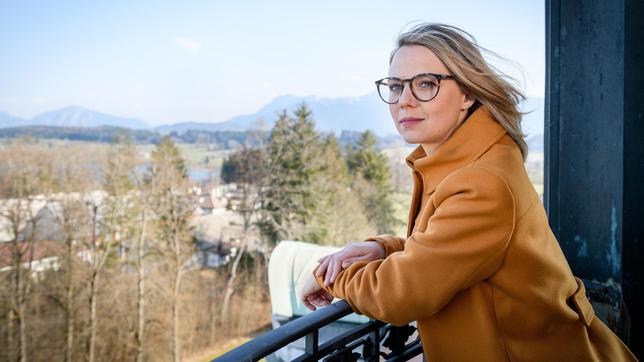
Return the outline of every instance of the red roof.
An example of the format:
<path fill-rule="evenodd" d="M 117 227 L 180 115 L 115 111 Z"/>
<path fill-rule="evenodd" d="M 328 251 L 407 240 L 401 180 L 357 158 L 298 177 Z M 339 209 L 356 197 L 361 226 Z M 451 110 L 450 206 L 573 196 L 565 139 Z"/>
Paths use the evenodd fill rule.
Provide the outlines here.
<path fill-rule="evenodd" d="M 21 263 L 28 263 L 30 259 L 35 261 L 59 255 L 63 252 L 64 244 L 60 242 L 45 240 L 47 241 L 29 242 L 30 243 L 23 242 L 17 244 L 19 252 L 21 253 Z M 12 254 L 15 243 L 7 242 L 2 242 L 0 245 L 0 268 L 11 266 L 12 262 Z"/>

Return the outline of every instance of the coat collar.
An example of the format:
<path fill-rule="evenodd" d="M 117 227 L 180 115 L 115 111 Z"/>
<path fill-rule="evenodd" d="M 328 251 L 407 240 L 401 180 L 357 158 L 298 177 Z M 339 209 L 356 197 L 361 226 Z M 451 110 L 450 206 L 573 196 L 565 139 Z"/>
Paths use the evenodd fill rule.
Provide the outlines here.
<path fill-rule="evenodd" d="M 442 180 L 452 172 L 471 163 L 477 159 L 495 143 L 506 134 L 505 129 L 495 120 L 486 107 L 481 106 L 469 116 L 465 122 L 457 129 L 447 141 L 440 146 L 434 153 L 427 155 L 420 144 L 406 159 L 407 164 L 422 177 L 423 189 L 424 194 L 431 194 Z M 415 181 L 419 181 L 418 177 L 414 177 Z"/>

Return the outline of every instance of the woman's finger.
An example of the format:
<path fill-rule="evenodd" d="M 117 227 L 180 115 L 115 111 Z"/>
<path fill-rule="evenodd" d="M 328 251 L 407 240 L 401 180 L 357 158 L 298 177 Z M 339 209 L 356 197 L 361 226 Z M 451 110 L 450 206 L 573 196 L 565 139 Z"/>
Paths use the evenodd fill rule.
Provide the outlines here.
<path fill-rule="evenodd" d="M 324 297 L 320 296 L 316 296 L 316 297 L 312 299 L 312 304 L 318 307 L 322 307 L 328 305 L 328 301 Z"/>
<path fill-rule="evenodd" d="M 325 293 L 324 296 L 327 300 L 329 304 L 333 301 L 334 297 L 334 296 L 329 293 Z"/>
<path fill-rule="evenodd" d="M 356 262 L 366 260 L 373 260 L 369 256 L 365 254 L 366 255 L 362 255 L 345 259 L 342 263 L 342 268 L 345 269 Z"/>
<path fill-rule="evenodd" d="M 330 255 L 327 255 L 316 271 L 315 275 L 317 276 L 315 277 L 323 276 L 325 273 L 328 267 L 330 260 L 331 260 Z"/>
<path fill-rule="evenodd" d="M 314 305 L 316 306 L 320 306 L 322 297 L 322 294 L 320 290 L 310 294 L 306 297 L 309 303 Z"/>
<path fill-rule="evenodd" d="M 319 264 L 320 263 L 321 263 L 325 261 L 330 255 L 326 255 L 322 257 L 317 260 Z"/>
<path fill-rule="evenodd" d="M 348 258 L 343 261 L 342 264 L 342 268 L 345 269 L 360 259 L 360 257 L 351 257 L 353 258 Z"/>
<path fill-rule="evenodd" d="M 335 268 L 336 261 L 335 258 L 329 258 L 331 259 L 328 266 L 327 270 L 325 272 L 325 280 L 324 282 L 325 286 L 326 286 L 330 285 L 331 282 L 331 278 L 333 271 Z"/>
<path fill-rule="evenodd" d="M 315 312 L 316 308 L 313 304 L 312 305 L 306 297 L 302 299 L 304 306 L 308 309 Z"/>
<path fill-rule="evenodd" d="M 330 284 L 334 282 L 338 275 L 341 270 L 342 270 L 341 261 L 338 260 L 335 264 L 334 262 L 333 268 L 331 271 L 332 273 L 330 279 Z"/>
<path fill-rule="evenodd" d="M 320 290 L 320 296 L 323 300 L 324 301 L 324 305 L 330 305 L 334 298 L 333 295 L 332 295 L 324 290 Z"/>

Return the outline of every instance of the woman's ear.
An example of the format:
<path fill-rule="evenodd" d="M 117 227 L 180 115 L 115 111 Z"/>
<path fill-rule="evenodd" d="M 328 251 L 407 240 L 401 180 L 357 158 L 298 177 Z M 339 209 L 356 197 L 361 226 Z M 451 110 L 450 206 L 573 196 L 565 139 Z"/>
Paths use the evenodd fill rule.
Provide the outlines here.
<path fill-rule="evenodd" d="M 476 100 L 471 94 L 465 92 L 462 104 L 461 110 L 467 110 L 474 104 Z"/>

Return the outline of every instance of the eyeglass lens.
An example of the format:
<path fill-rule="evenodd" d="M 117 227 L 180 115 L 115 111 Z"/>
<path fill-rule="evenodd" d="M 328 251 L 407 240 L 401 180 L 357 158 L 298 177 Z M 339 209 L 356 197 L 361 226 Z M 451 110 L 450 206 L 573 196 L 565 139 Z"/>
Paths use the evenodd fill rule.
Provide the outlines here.
<path fill-rule="evenodd" d="M 420 101 L 428 101 L 434 98 L 438 92 L 439 84 L 439 80 L 435 77 L 431 75 L 419 75 L 412 78 L 410 82 L 412 94 Z M 378 86 L 378 90 L 381 97 L 386 103 L 396 103 L 400 98 L 403 92 L 406 81 L 402 81 L 395 78 L 385 78 Z"/>

